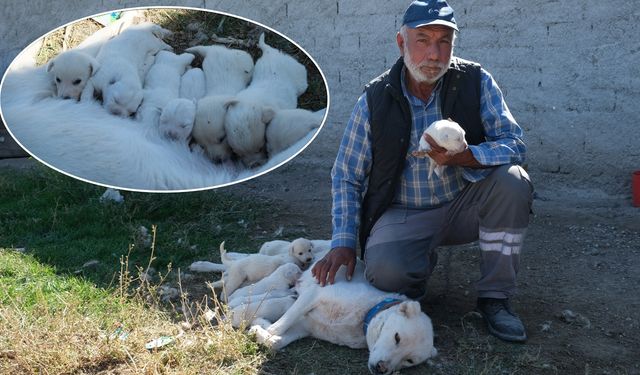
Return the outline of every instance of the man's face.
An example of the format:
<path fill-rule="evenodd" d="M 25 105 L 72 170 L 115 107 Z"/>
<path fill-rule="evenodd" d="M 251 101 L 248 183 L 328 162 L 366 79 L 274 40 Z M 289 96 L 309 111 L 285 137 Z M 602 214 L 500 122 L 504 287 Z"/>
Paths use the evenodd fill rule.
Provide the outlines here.
<path fill-rule="evenodd" d="M 445 74 L 449 66 L 453 48 L 454 30 L 448 27 L 439 25 L 422 26 L 416 29 L 406 28 L 406 37 L 398 32 L 397 42 L 403 56 L 405 65 L 410 73 L 411 77 L 420 83 L 425 83 L 432 84 Z"/>

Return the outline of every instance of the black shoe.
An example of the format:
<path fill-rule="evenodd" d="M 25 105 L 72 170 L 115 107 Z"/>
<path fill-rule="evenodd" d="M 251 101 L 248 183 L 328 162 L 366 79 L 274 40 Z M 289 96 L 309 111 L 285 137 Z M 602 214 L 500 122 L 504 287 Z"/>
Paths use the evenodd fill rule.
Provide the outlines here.
<path fill-rule="evenodd" d="M 511 310 L 508 299 L 478 298 L 477 306 L 477 310 L 483 317 L 487 324 L 489 332 L 493 335 L 505 341 L 520 342 L 524 342 L 527 338 L 524 326 L 519 317 Z"/>

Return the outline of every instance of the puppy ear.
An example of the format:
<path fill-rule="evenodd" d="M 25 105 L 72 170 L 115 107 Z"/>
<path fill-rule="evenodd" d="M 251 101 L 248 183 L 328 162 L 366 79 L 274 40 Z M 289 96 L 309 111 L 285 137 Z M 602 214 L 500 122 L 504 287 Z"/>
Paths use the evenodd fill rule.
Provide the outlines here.
<path fill-rule="evenodd" d="M 49 72 L 53 69 L 55 62 L 55 60 L 51 60 L 51 62 L 50 60 L 46 67 L 46 71 Z"/>
<path fill-rule="evenodd" d="M 408 318 L 410 318 L 419 314 L 421 310 L 420 307 L 419 303 L 416 301 L 406 301 L 400 305 L 399 311 L 403 314 Z"/>
<path fill-rule="evenodd" d="M 89 76 L 91 77 L 95 75 L 98 70 L 99 70 L 101 66 L 99 62 L 95 59 L 94 58 L 90 58 L 89 63 L 90 68 L 90 72 Z"/>
<path fill-rule="evenodd" d="M 292 243 L 291 245 L 290 243 L 289 247 L 289 251 L 288 249 L 289 255 L 294 256 L 295 256 L 295 249 Z"/>
<path fill-rule="evenodd" d="M 225 110 L 228 110 L 230 106 L 231 107 L 235 105 L 239 102 L 236 98 L 230 98 L 230 99 L 224 102 L 223 106 Z"/>
<path fill-rule="evenodd" d="M 275 116 L 275 111 L 270 107 L 264 107 L 263 110 L 262 115 L 262 119 L 263 123 L 269 123 Z"/>

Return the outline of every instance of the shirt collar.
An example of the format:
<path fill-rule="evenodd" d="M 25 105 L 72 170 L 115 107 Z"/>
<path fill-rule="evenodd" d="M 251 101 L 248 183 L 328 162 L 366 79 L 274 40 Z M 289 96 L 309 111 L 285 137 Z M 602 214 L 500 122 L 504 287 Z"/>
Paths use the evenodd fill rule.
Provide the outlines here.
<path fill-rule="evenodd" d="M 417 97 L 410 93 L 407 87 L 405 78 L 407 69 L 405 65 L 401 71 L 401 76 L 400 78 L 401 82 L 401 86 L 403 94 L 407 99 L 412 106 L 423 106 L 427 104 Z M 431 96 L 438 94 L 442 86 L 443 77 L 438 80 L 434 89 Z"/>

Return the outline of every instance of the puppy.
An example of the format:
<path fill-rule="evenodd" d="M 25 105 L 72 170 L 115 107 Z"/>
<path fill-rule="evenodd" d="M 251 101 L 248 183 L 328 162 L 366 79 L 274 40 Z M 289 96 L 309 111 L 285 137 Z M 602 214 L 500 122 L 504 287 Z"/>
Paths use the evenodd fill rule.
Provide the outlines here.
<path fill-rule="evenodd" d="M 266 148 L 268 156 L 270 157 L 286 149 L 301 139 L 310 132 L 320 127 L 323 121 L 326 109 L 314 112 L 302 109 L 286 109 L 276 111 L 275 116 L 268 125 L 266 129 Z"/>
<path fill-rule="evenodd" d="M 79 100 L 82 92 L 90 78 L 98 71 L 100 65 L 95 58 L 86 53 L 74 50 L 69 50 L 61 53 L 47 63 L 46 69 L 56 86 L 56 95 L 63 99 L 70 99 Z"/>
<path fill-rule="evenodd" d="M 234 260 L 227 258 L 223 242 L 220 246 L 221 259 L 223 263 L 227 268 L 221 280 L 217 281 L 212 284 L 214 288 L 220 288 L 224 285 L 226 295 L 230 295 L 245 283 L 254 283 L 264 278 L 269 275 L 282 265 L 288 263 L 293 263 L 302 269 L 306 268 L 314 258 L 311 254 L 305 254 L 300 258 L 295 257 L 293 253 L 270 256 L 262 254 L 251 254 L 246 257 Z"/>
<path fill-rule="evenodd" d="M 194 141 L 203 148 L 205 155 L 210 158 L 213 162 L 220 163 L 227 161 L 231 158 L 232 152 L 227 140 L 227 135 L 224 126 L 224 119 L 229 106 L 233 101 L 233 97 L 217 95 L 215 96 L 206 96 L 198 101 L 196 111 L 192 135 Z"/>
<path fill-rule="evenodd" d="M 205 96 L 206 92 L 205 77 L 203 70 L 199 68 L 193 68 L 186 71 L 181 78 L 179 97 L 197 101 Z"/>
<path fill-rule="evenodd" d="M 288 289 L 284 289 L 276 290 L 269 291 L 261 294 L 253 294 L 246 296 L 242 298 L 237 298 L 231 299 L 227 302 L 227 306 L 230 310 L 240 305 L 247 304 L 254 302 L 263 301 L 274 298 L 279 298 L 289 296 L 296 296 L 295 290 L 292 288 Z"/>
<path fill-rule="evenodd" d="M 428 133 L 438 145 L 446 149 L 448 155 L 453 155 L 463 151 L 468 147 L 467 143 L 465 139 L 465 132 L 458 123 L 449 119 L 436 121 L 429 125 L 421 137 L 418 150 L 412 153 L 417 157 L 426 157 L 431 149 L 425 138 Z M 433 171 L 439 177 L 441 177 L 445 166 L 437 165 L 432 159 L 429 167 L 428 178 L 431 178 Z"/>
<path fill-rule="evenodd" d="M 237 289 L 233 293 L 228 295 L 227 301 L 242 300 L 250 296 L 263 294 L 278 290 L 289 290 L 295 283 L 301 273 L 300 267 L 293 263 L 286 263 L 277 268 L 273 273 L 253 284 Z"/>
<path fill-rule="evenodd" d="M 297 107 L 297 97 L 307 89 L 306 68 L 292 57 L 281 52 L 265 43 L 264 33 L 260 36 L 258 45 L 262 51 L 262 55 L 256 62 L 251 83 L 247 88 L 237 94 L 237 101 L 230 106 L 225 119 L 225 129 L 230 147 L 248 168 L 253 168 L 264 164 L 267 159 L 265 151 L 265 133 L 266 125 L 274 118 L 276 109 L 292 109 Z"/>
<path fill-rule="evenodd" d="M 142 82 L 157 53 L 161 50 L 171 50 L 172 48 L 161 40 L 158 36 L 164 36 L 171 32 L 151 23 L 143 23 L 126 29 L 103 45 L 96 57 L 101 67 L 86 86 L 81 95 L 81 100 L 92 100 L 95 93 L 102 93 L 103 99 L 103 106 L 111 113 L 125 117 L 129 116 L 136 111 L 142 100 Z"/>
<path fill-rule="evenodd" d="M 274 255 L 292 253 L 301 255 L 305 253 L 313 253 L 313 246 L 312 242 L 307 239 L 303 238 L 299 238 L 291 242 L 280 240 L 276 240 L 267 242 L 262 245 L 258 253 L 268 255 Z"/>
<path fill-rule="evenodd" d="M 216 45 L 210 46 L 196 46 L 186 49 L 186 52 L 192 53 L 204 57 L 202 64 L 202 69 L 205 75 L 206 91 L 206 96 L 221 95 L 233 95 L 244 89 L 251 79 L 254 66 L 252 58 L 247 52 Z"/>
<path fill-rule="evenodd" d="M 157 126 L 163 109 L 170 101 L 179 98 L 180 90 L 181 78 L 195 56 L 188 53 L 177 55 L 172 52 L 163 50 L 157 53 L 154 64 L 150 69 L 145 79 L 144 88 L 144 100 L 136 114 L 136 119 L 153 126 Z M 195 115 L 195 105 L 193 111 L 191 117 L 192 122 Z M 174 128 L 177 124 L 172 125 L 168 124 Z M 188 126 L 192 127 L 192 123 Z"/>
<path fill-rule="evenodd" d="M 177 98 L 170 101 L 163 107 L 158 126 L 160 133 L 169 139 L 176 141 L 183 144 L 188 145 L 191 137 L 196 111 L 196 104 L 191 100 L 181 98 Z"/>
<path fill-rule="evenodd" d="M 295 301 L 295 296 L 289 294 L 289 296 L 267 299 L 266 301 L 258 300 L 246 304 L 242 304 L 235 307 L 230 311 L 230 315 L 231 323 L 234 328 L 238 328 L 244 325 L 249 326 L 255 319 L 260 318 L 270 321 L 274 321 L 280 318 L 292 306 Z"/>

